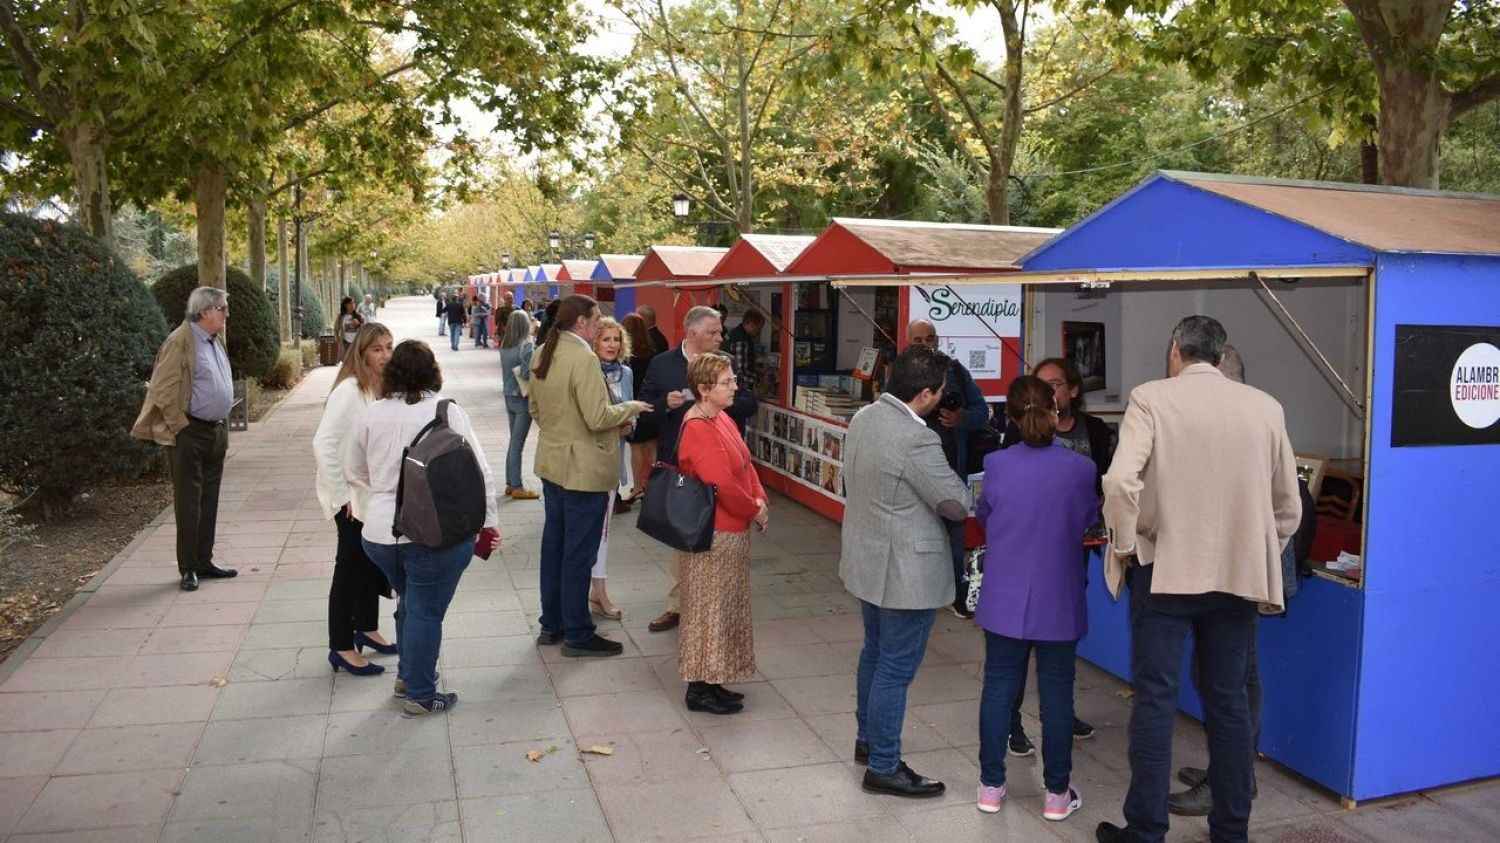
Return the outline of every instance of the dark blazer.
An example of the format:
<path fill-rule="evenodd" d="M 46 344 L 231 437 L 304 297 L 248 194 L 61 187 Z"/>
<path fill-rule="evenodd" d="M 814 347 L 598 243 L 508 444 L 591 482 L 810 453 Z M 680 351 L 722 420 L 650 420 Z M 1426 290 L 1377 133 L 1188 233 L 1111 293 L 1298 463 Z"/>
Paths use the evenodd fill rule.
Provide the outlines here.
<path fill-rule="evenodd" d="M 677 440 L 684 417 L 691 403 L 684 403 L 675 410 L 668 411 L 667 399 L 668 393 L 688 388 L 687 375 L 687 361 L 680 346 L 655 356 L 651 361 L 638 399 L 653 405 L 652 417 L 659 423 L 658 460 L 671 463 L 675 460 Z M 746 422 L 756 413 L 757 403 L 750 385 L 730 358 L 731 368 L 739 379 L 733 404 L 726 410 L 743 436 Z"/>
<path fill-rule="evenodd" d="M 649 336 L 653 344 L 655 351 L 655 355 L 660 355 L 666 352 L 670 347 L 669 343 L 663 332 L 657 326 L 653 325 L 648 330 Z"/>

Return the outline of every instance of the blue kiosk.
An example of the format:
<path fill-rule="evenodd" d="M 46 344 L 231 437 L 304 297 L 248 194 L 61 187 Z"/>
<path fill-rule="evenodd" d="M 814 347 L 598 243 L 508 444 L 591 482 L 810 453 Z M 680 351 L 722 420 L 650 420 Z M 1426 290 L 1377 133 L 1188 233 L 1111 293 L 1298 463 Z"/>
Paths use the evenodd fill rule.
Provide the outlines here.
<path fill-rule="evenodd" d="M 1161 171 L 1024 258 L 1022 271 L 1002 279 L 1026 284 L 1028 360 L 1065 355 L 1083 362 L 1088 411 L 1108 418 L 1123 411 L 1131 387 L 1163 375 L 1170 330 L 1182 316 L 1202 312 L 1220 320 L 1245 359 L 1248 382 L 1280 400 L 1304 475 L 1321 484 L 1318 561 L 1284 616 L 1262 618 L 1258 644 L 1265 699 L 1260 752 L 1344 797 L 1345 804 L 1500 774 L 1500 720 L 1491 708 L 1500 689 L 1500 666 L 1491 649 L 1500 641 L 1500 543 L 1491 543 L 1500 470 L 1500 197 Z M 1091 558 L 1088 634 L 1079 655 L 1122 678 L 1130 678 L 1127 602 L 1109 597 L 1097 552 Z M 1183 710 L 1201 717 L 1201 708 L 1184 670 Z M 956 288 L 997 278 L 953 278 Z"/>

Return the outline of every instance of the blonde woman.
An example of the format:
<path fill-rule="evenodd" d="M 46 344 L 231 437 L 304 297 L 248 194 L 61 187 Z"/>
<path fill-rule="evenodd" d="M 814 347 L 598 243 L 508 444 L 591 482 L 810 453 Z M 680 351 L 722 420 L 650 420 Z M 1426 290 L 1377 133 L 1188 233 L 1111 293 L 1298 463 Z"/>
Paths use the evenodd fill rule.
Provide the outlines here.
<path fill-rule="evenodd" d="M 631 355 L 631 340 L 618 322 L 611 317 L 602 317 L 600 321 L 592 349 L 599 359 L 612 405 L 633 400 L 633 376 L 631 368 L 622 362 Z M 603 531 L 596 561 L 592 569 L 589 602 L 591 612 L 609 619 L 620 619 L 623 613 L 610 600 L 606 592 L 607 560 L 611 514 L 630 510 L 630 504 L 620 500 L 616 490 L 609 493 L 609 504 L 605 510 Z M 619 427 L 622 444 L 620 455 L 620 485 L 626 484 L 627 476 L 627 452 L 623 444 L 634 428 L 635 419 Z"/>
<path fill-rule="evenodd" d="M 386 578 L 365 552 L 360 539 L 369 493 L 349 483 L 344 474 L 350 442 L 367 406 L 380 396 L 383 374 L 393 350 L 392 334 L 380 323 L 368 322 L 357 329 L 331 391 L 313 443 L 317 466 L 316 490 L 325 517 L 335 521 L 338 540 L 328 605 L 330 664 L 336 673 L 340 668 L 358 676 L 382 674 L 384 667 L 367 661 L 360 652 L 365 646 L 385 654 L 395 654 L 397 647 L 378 632 L 379 597 L 391 591 Z"/>

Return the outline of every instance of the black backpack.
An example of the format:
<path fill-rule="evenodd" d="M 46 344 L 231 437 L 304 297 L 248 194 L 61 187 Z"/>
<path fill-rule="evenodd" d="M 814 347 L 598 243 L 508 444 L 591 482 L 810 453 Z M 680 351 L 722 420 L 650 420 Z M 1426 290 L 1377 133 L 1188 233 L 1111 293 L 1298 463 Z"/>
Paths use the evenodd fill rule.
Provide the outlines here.
<path fill-rule="evenodd" d="M 474 452 L 467 439 L 449 427 L 447 409 L 453 400 L 444 398 L 438 404 L 435 418 L 423 428 L 403 451 L 397 489 L 393 536 L 409 538 L 414 543 L 436 549 L 444 549 L 464 541 L 473 541 L 483 526 L 487 508 L 484 476 Z"/>

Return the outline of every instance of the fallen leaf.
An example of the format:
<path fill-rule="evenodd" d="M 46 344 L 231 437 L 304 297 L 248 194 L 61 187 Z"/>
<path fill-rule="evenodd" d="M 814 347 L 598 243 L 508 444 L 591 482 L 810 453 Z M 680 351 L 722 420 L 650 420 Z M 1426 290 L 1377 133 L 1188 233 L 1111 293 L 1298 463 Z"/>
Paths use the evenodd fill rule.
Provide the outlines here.
<path fill-rule="evenodd" d="M 538 762 L 544 758 L 545 754 L 542 750 L 530 750 L 525 755 L 526 759 L 531 762 Z"/>
<path fill-rule="evenodd" d="M 593 745 L 583 750 L 583 752 L 588 753 L 606 756 L 610 756 L 614 754 L 613 747 L 602 745 Z"/>
<path fill-rule="evenodd" d="M 222 688 L 227 685 L 227 679 L 223 677 L 215 677 L 211 679 L 209 684 L 215 687 Z"/>
<path fill-rule="evenodd" d="M 546 748 L 546 754 L 552 754 L 558 752 L 558 748 L 556 745 L 552 745 Z"/>

